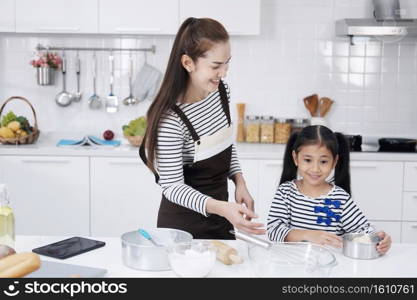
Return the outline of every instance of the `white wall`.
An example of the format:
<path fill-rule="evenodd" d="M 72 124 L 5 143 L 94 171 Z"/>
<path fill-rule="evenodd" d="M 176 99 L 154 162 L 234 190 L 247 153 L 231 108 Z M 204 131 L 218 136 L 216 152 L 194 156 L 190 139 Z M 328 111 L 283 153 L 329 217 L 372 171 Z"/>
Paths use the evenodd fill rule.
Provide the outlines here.
<path fill-rule="evenodd" d="M 372 0 L 263 0 L 261 12 L 261 35 L 254 37 L 232 37 L 232 60 L 228 78 L 234 102 L 247 102 L 247 114 L 271 114 L 278 117 L 308 117 L 302 101 L 304 97 L 313 93 L 332 98 L 336 101 L 328 117 L 332 128 L 353 134 L 395 136 L 417 136 L 417 39 L 405 39 L 398 43 L 375 41 L 350 47 L 348 39 L 334 37 L 334 21 L 341 18 L 372 17 Z M 0 102 L 12 95 L 26 96 L 34 105 L 38 115 L 40 129 L 46 131 L 74 131 L 96 133 L 110 128 L 121 134 L 120 127 L 131 119 L 146 112 L 149 102 L 133 107 L 122 107 L 119 113 L 111 116 L 104 111 L 90 111 L 86 100 L 92 94 L 91 61 L 92 52 L 80 52 L 82 63 L 82 88 L 84 97 L 81 103 L 76 103 L 66 108 L 57 107 L 53 98 L 62 88 L 60 74 L 54 86 L 40 86 L 36 85 L 35 70 L 28 63 L 37 44 L 79 47 L 145 47 L 156 44 L 157 54 L 148 54 L 148 61 L 161 70 L 165 68 L 172 43 L 173 36 L 153 37 L 127 37 L 93 36 L 1 34 L 0 39 Z M 115 94 L 122 99 L 128 95 L 127 68 L 127 53 L 123 55 L 116 54 L 116 79 Z M 108 53 L 98 53 L 100 61 L 99 93 L 103 98 L 109 93 L 108 80 Z M 75 91 L 74 53 L 67 53 L 70 59 L 67 80 L 68 90 Z M 137 72 L 143 62 L 144 54 L 134 54 Z"/>

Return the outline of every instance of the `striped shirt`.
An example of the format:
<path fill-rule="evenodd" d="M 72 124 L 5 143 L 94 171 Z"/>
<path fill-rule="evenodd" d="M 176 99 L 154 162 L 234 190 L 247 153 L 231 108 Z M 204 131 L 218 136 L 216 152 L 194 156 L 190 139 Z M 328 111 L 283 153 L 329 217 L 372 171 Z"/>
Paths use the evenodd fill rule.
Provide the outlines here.
<path fill-rule="evenodd" d="M 334 184 L 332 188 L 327 194 L 316 198 L 312 198 L 301 193 L 298 189 L 294 179 L 293 181 L 288 181 L 280 185 L 277 190 L 271 205 L 268 217 L 267 226 L 268 236 L 271 241 L 284 242 L 285 238 L 291 229 L 298 229 L 317 230 L 329 232 L 338 235 L 343 235 L 344 233 L 359 232 L 369 233 L 375 231 L 365 216 L 347 192 Z"/>
<path fill-rule="evenodd" d="M 160 178 L 158 183 L 163 188 L 163 194 L 169 201 L 185 207 L 207 216 L 206 209 L 206 202 L 210 197 L 200 192 L 188 185 L 184 183 L 183 165 L 193 163 L 194 157 L 194 143 L 191 134 L 185 124 L 176 113 L 170 110 L 162 116 L 159 126 L 157 139 L 156 156 L 156 169 Z M 219 93 L 218 91 L 214 91 L 202 100 L 192 103 L 177 103 L 177 106 L 182 110 L 193 126 L 196 132 L 199 136 L 212 135 L 221 129 L 229 126 L 227 118 L 223 110 Z M 235 174 L 242 171 L 237 157 L 235 145 L 232 145 L 232 152 L 231 163 L 228 175 L 229 179 Z M 228 87 L 225 83 L 228 98 L 230 103 L 230 92 Z"/>

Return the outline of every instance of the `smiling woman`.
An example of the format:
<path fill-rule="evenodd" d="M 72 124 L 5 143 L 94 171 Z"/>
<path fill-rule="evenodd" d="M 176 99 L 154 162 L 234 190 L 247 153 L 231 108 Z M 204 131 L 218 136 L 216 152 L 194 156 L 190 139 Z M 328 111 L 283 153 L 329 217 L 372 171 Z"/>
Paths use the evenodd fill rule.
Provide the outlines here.
<path fill-rule="evenodd" d="M 242 175 L 233 140 L 233 132 L 229 108 L 230 96 L 229 86 L 221 80 L 226 77 L 231 57 L 229 36 L 222 24 L 210 18 L 188 18 L 181 25 L 175 39 L 161 87 L 154 101 L 147 112 L 148 127 L 140 150 L 140 156 L 149 169 L 153 171 L 156 181 L 162 188 L 163 195 L 158 215 L 157 226 L 183 230 L 192 234 L 195 239 L 235 239 L 230 230 L 234 227 L 256 234 L 263 234 L 262 224 L 249 221 L 255 217 L 254 202 L 246 187 L 245 181 Z M 234 181 L 236 186 L 235 199 L 236 203 L 228 202 L 227 178 Z"/>

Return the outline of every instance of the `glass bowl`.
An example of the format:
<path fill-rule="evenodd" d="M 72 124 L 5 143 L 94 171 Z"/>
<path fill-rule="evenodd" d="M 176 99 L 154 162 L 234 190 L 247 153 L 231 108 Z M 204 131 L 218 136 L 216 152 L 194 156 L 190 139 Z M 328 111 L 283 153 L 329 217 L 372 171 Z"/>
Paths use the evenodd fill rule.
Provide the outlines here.
<path fill-rule="evenodd" d="M 168 260 L 173 271 L 180 277 L 206 277 L 210 272 L 214 266 L 216 258 L 216 248 L 206 241 L 192 241 L 190 242 L 178 243 L 168 248 Z"/>
<path fill-rule="evenodd" d="M 249 245 L 248 254 L 255 274 L 260 277 L 329 277 L 333 268 L 337 264 L 335 255 L 327 249 L 321 246 L 309 243 L 278 243 L 273 245 L 268 249 L 253 245 Z"/>

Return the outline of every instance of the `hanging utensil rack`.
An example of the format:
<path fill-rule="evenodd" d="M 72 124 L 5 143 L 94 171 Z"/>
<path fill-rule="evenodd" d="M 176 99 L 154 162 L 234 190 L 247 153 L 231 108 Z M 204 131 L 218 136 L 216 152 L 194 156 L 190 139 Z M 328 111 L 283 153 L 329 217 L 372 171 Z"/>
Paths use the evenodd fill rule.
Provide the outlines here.
<path fill-rule="evenodd" d="M 40 44 L 38 44 L 36 48 L 36 50 L 40 51 L 47 50 L 45 51 L 51 50 L 72 51 L 99 51 L 118 52 L 122 52 L 126 51 L 131 52 L 135 51 L 152 52 L 154 55 L 156 51 L 156 46 L 154 45 L 148 48 L 112 48 L 106 47 L 102 48 L 96 47 L 98 48 L 92 47 L 70 47 L 44 46 Z"/>

